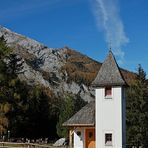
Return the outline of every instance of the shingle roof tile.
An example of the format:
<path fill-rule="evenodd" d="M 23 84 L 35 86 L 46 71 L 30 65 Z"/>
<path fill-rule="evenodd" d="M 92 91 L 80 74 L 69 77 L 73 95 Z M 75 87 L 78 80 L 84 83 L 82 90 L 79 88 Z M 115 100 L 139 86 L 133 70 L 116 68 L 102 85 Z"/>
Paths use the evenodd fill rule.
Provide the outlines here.
<path fill-rule="evenodd" d="M 95 124 L 95 101 L 93 101 L 89 103 L 85 106 L 79 111 L 70 118 L 70 119 L 63 123 L 63 126 L 94 126 Z"/>
<path fill-rule="evenodd" d="M 92 86 L 111 86 L 126 85 L 126 83 L 121 74 L 120 70 L 112 52 L 110 51 L 109 50 L 109 54 L 104 62 L 101 67 L 95 79 L 92 83 Z"/>

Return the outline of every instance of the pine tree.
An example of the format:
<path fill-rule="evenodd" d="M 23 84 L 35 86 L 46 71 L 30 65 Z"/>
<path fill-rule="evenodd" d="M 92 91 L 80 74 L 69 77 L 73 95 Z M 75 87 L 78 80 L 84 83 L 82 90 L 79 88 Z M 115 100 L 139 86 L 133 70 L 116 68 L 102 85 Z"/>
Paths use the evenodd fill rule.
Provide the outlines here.
<path fill-rule="evenodd" d="M 62 126 L 63 123 L 71 117 L 74 113 L 74 100 L 72 96 L 67 94 L 66 95 L 64 99 L 63 100 L 65 101 L 61 102 L 61 104 L 59 108 L 59 114 L 60 112 L 59 116 L 59 120 L 57 124 L 57 133 L 59 137 L 66 137 L 67 139 L 68 135 L 68 130 L 67 128 Z"/>
<path fill-rule="evenodd" d="M 0 40 L 0 60 L 4 60 L 2 59 L 6 58 L 6 56 L 10 54 L 12 51 L 12 49 L 7 46 L 6 41 L 3 35 L 2 37 L 1 35 Z"/>
<path fill-rule="evenodd" d="M 146 148 L 148 145 L 147 141 L 148 139 L 148 130 L 147 126 L 148 118 L 148 85 L 146 77 L 146 74 L 140 64 L 138 68 L 136 80 L 132 83 L 127 92 L 127 142 L 128 144 L 137 146 L 137 148 L 139 148 L 139 146 L 143 146 L 141 147 Z"/>
<path fill-rule="evenodd" d="M 57 133 L 59 137 L 66 137 L 67 139 L 68 135 L 68 130 L 67 128 L 62 126 L 63 123 L 71 117 L 77 112 L 84 106 L 87 104 L 79 95 L 78 93 L 74 100 L 73 96 L 70 94 L 65 94 L 65 95 L 60 104 L 59 109 L 59 120 L 56 127 L 57 127 Z"/>
<path fill-rule="evenodd" d="M 12 77 L 10 78 L 15 77 L 17 77 L 18 73 L 19 74 L 24 72 L 22 71 L 24 66 L 23 65 L 24 61 L 21 59 L 23 58 L 21 58 L 17 55 L 13 53 L 11 53 L 7 58 L 8 62 L 7 63 L 7 73 Z"/>
<path fill-rule="evenodd" d="M 3 36 L 1 37 L 0 38 L 0 132 L 1 136 L 5 133 L 6 133 L 8 126 L 8 119 L 6 115 L 9 112 L 10 108 L 10 104 L 9 104 L 7 99 L 8 99 L 7 97 L 9 93 L 8 88 L 8 81 L 6 73 L 7 69 L 6 63 L 4 61 L 9 54 L 10 54 L 11 50 L 8 46 L 7 48 L 6 41 Z"/>
<path fill-rule="evenodd" d="M 13 54 L 13 49 L 9 48 L 6 43 L 6 41 L 3 36 L 1 37 L 0 38 L 0 133 L 1 135 L 5 134 L 9 127 L 10 127 L 9 120 L 10 122 L 10 117 L 9 115 L 11 111 L 11 109 L 13 110 L 17 103 L 20 104 L 21 100 L 22 102 L 20 95 L 24 90 L 20 92 L 21 85 L 17 75 L 19 71 L 21 71 L 23 67 L 23 63 L 20 58 L 17 57 L 16 54 Z"/>

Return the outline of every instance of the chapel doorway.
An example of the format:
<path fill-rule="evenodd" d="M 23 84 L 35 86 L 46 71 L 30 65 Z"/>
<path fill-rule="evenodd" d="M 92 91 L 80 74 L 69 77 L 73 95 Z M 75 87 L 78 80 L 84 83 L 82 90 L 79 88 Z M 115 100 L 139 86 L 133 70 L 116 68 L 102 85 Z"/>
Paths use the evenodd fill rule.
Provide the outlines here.
<path fill-rule="evenodd" d="M 91 129 L 86 129 L 85 132 L 85 139 L 86 139 L 85 143 L 85 147 L 88 148 L 96 148 L 95 145 L 95 129 L 93 128 L 89 128 Z"/>

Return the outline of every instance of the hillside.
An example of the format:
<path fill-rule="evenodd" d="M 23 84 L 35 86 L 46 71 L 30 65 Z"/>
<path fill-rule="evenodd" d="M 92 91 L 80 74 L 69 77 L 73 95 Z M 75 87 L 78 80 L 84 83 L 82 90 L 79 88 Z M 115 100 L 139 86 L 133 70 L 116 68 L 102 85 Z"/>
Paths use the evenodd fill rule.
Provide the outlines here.
<path fill-rule="evenodd" d="M 68 47 L 58 48 L 59 49 L 50 48 L 36 41 L 29 38 L 13 32 L 1 26 L 0 27 L 0 36 L 5 36 L 3 37 L 7 40 L 7 44 L 14 49 L 14 52 L 20 56 L 24 61 L 24 66 L 23 73 L 19 75 L 20 80 L 25 81 L 30 85 L 36 85 L 38 84 L 42 86 L 51 93 L 58 97 L 65 92 L 71 93 L 75 95 L 79 95 L 82 99 L 89 102 L 89 101 L 93 100 L 94 96 L 94 91 L 91 86 L 91 83 L 94 79 L 101 65 L 102 64 Z M 127 83 L 131 83 L 135 76 L 135 74 L 126 70 L 121 69 L 122 74 L 125 79 Z"/>

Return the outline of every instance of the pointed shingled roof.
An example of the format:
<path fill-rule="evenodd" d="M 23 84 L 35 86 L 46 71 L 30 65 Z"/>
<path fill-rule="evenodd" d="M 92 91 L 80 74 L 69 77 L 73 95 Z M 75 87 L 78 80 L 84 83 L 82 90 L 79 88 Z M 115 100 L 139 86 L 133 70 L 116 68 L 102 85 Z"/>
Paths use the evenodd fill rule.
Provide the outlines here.
<path fill-rule="evenodd" d="M 126 85 L 126 83 L 123 77 L 122 76 L 117 63 L 111 50 L 110 50 L 108 55 L 106 59 L 102 65 L 95 79 L 92 83 L 92 86 L 98 87 L 105 86 L 117 86 Z"/>
<path fill-rule="evenodd" d="M 95 101 L 93 101 L 91 102 L 86 105 L 79 111 L 75 114 L 69 119 L 67 121 L 63 123 L 63 126 L 95 126 Z"/>

